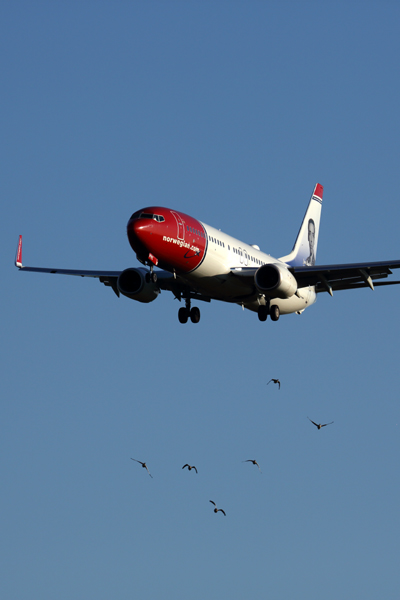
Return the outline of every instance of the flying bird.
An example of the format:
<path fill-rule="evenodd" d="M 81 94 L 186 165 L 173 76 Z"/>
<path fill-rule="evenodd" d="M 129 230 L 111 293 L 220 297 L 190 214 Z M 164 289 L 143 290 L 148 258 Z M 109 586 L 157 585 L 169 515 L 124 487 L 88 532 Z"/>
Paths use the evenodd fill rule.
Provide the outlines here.
<path fill-rule="evenodd" d="M 218 509 L 215 502 L 211 500 L 209 502 L 213 504 L 215 506 L 214 511 L 214 513 L 217 513 L 219 511 L 223 513 L 225 517 L 226 515 L 226 514 L 224 510 L 222 509 Z"/>
<path fill-rule="evenodd" d="M 321 428 L 331 424 L 335 422 L 332 422 L 324 424 L 318 424 L 313 421 L 307 417 L 311 422 L 312 423 L 319 429 L 321 429 Z"/>
<path fill-rule="evenodd" d="M 255 465 L 259 468 L 260 472 L 262 472 L 258 463 L 256 460 L 249 459 L 241 462 L 250 462 L 254 465 Z"/>
<path fill-rule="evenodd" d="M 280 384 L 281 386 L 279 379 L 274 379 L 272 378 L 267 384 L 267 385 L 272 382 L 275 384 L 278 384 L 280 390 Z"/>
<path fill-rule="evenodd" d="M 183 469 L 186 467 L 188 467 L 189 472 L 192 468 L 193 469 L 197 472 L 195 473 L 198 473 L 197 468 L 194 466 L 190 466 L 189 464 L 185 464 L 182 468 Z"/>
<path fill-rule="evenodd" d="M 130 459 L 134 461 L 135 461 L 141 464 L 143 468 L 145 468 L 152 479 L 154 477 L 151 475 L 145 462 L 142 462 L 136 459 L 132 458 Z"/>

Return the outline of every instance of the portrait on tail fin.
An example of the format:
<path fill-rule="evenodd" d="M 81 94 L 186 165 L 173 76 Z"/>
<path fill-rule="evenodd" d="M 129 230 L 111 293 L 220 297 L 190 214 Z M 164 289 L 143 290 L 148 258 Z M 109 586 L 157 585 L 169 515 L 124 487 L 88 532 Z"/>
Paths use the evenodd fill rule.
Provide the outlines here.
<path fill-rule="evenodd" d="M 310 200 L 293 248 L 289 254 L 279 259 L 291 266 L 315 266 L 316 257 L 320 222 L 323 191 L 323 186 L 320 184 L 316 184 L 315 188 Z"/>
<path fill-rule="evenodd" d="M 306 260 L 302 261 L 305 266 L 315 266 L 315 254 L 314 250 L 315 246 L 315 233 L 316 229 L 315 224 L 313 219 L 309 219 L 308 224 L 308 235 L 309 251 L 310 253 Z"/>

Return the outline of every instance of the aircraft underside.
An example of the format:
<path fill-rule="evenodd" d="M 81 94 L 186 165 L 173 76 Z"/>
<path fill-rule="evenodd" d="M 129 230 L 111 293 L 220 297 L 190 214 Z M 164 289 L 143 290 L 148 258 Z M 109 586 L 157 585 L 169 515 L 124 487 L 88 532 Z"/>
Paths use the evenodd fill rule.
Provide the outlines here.
<path fill-rule="evenodd" d="M 314 288 L 308 287 L 300 289 L 290 298 L 273 298 L 260 293 L 253 284 L 244 286 L 242 282 L 229 272 L 214 276 L 197 277 L 196 273 L 184 276 L 179 276 L 178 281 L 186 282 L 188 293 L 183 290 L 179 299 L 185 300 L 185 306 L 179 309 L 178 316 L 180 322 L 185 323 L 190 319 L 196 324 L 200 319 L 200 309 L 192 306 L 192 300 L 208 301 L 215 300 L 237 304 L 244 308 L 257 313 L 260 321 L 264 321 L 270 316 L 272 321 L 277 321 L 280 315 L 295 313 L 299 314 L 316 301 L 316 294 Z"/>

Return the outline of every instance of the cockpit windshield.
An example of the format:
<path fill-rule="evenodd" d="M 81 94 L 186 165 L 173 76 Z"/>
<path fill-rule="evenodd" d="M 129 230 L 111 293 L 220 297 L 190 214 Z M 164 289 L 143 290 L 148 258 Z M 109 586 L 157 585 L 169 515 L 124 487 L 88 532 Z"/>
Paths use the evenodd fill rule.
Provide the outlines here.
<path fill-rule="evenodd" d="M 158 215 L 141 211 L 136 211 L 138 212 L 133 213 L 130 219 L 130 220 L 135 219 L 141 218 L 148 219 L 157 220 L 155 221 L 161 222 L 165 221 L 165 219 L 162 215 Z"/>

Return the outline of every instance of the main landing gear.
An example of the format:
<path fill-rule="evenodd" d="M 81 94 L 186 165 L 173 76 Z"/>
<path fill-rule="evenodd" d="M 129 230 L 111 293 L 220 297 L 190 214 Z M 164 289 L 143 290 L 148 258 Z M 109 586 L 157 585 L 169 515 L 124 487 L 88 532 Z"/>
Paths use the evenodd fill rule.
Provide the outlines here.
<path fill-rule="evenodd" d="M 271 320 L 274 321 L 278 321 L 278 320 L 280 316 L 280 311 L 278 306 L 276 305 L 274 305 L 270 307 L 270 311 Z"/>
<path fill-rule="evenodd" d="M 258 308 L 258 316 L 259 320 L 263 322 L 266 321 L 269 311 L 268 306 L 266 305 L 260 305 Z"/>
<path fill-rule="evenodd" d="M 193 324 L 194 323 L 198 323 L 200 320 L 200 311 L 198 307 L 190 307 L 191 302 L 189 298 L 185 298 L 185 307 L 181 307 L 178 312 L 178 318 L 180 323 L 187 323 L 189 316 Z"/>
<path fill-rule="evenodd" d="M 270 315 L 272 321 L 276 321 L 279 319 L 280 313 L 279 307 L 277 305 L 273 305 L 269 307 L 268 306 L 268 305 L 263 304 L 265 305 L 260 305 L 258 308 L 258 317 L 261 322 L 266 321 L 268 314 Z"/>

